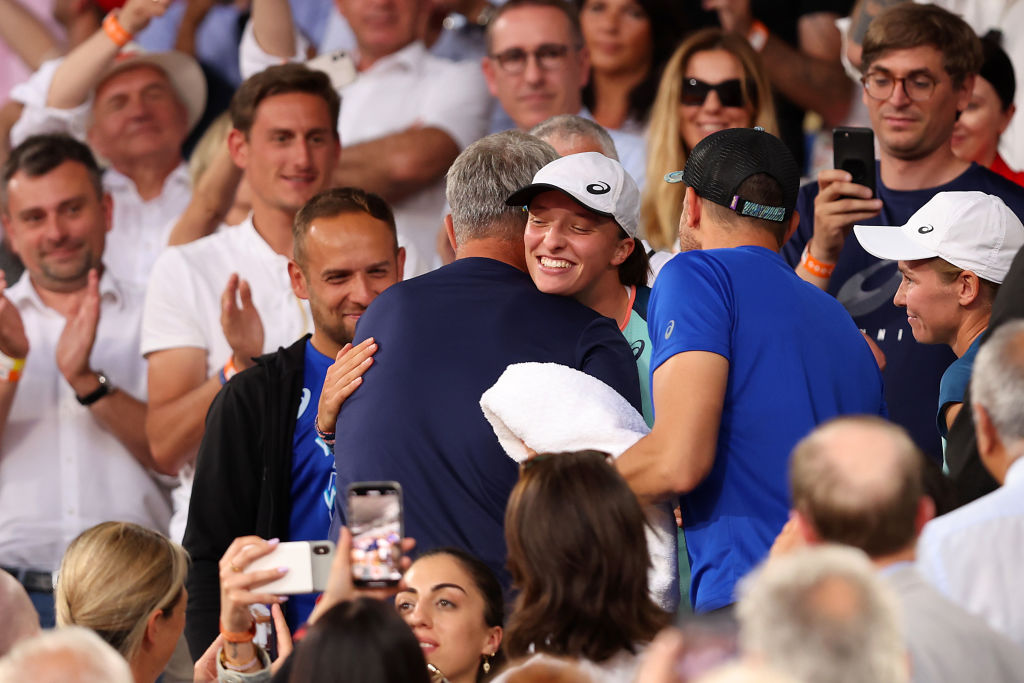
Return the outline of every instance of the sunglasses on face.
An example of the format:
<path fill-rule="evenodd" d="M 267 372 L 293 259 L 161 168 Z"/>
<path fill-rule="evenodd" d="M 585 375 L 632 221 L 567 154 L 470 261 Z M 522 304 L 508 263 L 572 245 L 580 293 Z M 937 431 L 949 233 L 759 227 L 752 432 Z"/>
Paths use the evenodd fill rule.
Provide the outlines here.
<path fill-rule="evenodd" d="M 723 107 L 744 107 L 749 104 L 744 96 L 743 85 L 740 79 L 731 79 L 715 84 L 710 84 L 694 78 L 688 78 L 683 81 L 681 104 L 692 106 L 699 106 L 703 105 L 709 93 L 714 91 Z M 746 88 L 751 100 L 756 100 L 756 86 L 752 81 L 748 81 Z"/>

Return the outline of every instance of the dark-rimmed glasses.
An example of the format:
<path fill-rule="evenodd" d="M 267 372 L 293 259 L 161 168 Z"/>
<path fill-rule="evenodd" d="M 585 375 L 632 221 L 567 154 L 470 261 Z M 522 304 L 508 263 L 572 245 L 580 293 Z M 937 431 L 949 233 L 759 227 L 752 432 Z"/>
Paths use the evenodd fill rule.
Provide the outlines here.
<path fill-rule="evenodd" d="M 748 103 L 744 95 L 743 84 L 740 79 L 729 79 L 716 84 L 711 84 L 695 78 L 685 78 L 683 82 L 681 101 L 682 105 L 695 106 L 703 105 L 709 93 L 714 91 L 723 107 L 746 107 Z M 752 102 L 756 100 L 756 85 L 751 81 L 747 81 L 746 88 Z"/>
<path fill-rule="evenodd" d="M 935 78 L 923 72 L 913 73 L 904 77 L 895 77 L 886 71 L 874 71 L 863 76 L 861 81 L 865 91 L 869 97 L 878 100 L 886 100 L 892 95 L 898 82 L 902 85 L 904 92 L 910 100 L 920 102 L 929 100 L 933 95 L 937 82 Z"/>
<path fill-rule="evenodd" d="M 546 43 L 537 47 L 534 51 L 530 52 L 520 48 L 510 48 L 491 56 L 502 70 L 512 75 L 517 75 L 523 72 L 531 56 L 535 59 L 541 70 L 552 71 L 560 69 L 564 66 L 571 46 L 563 44 Z"/>

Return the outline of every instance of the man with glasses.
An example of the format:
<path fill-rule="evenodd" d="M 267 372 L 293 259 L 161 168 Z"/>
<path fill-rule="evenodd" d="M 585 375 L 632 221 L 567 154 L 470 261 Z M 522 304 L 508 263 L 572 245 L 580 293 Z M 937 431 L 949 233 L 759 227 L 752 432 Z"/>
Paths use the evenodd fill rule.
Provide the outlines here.
<path fill-rule="evenodd" d="M 487 30 L 487 54 L 482 63 L 483 72 L 492 95 L 498 99 L 504 111 L 497 112 L 492 124 L 492 133 L 513 126 L 524 131 L 556 115 L 571 114 L 592 118 L 582 104 L 582 88 L 587 84 L 590 64 L 589 53 L 584 45 L 578 15 L 572 5 L 561 0 L 511 0 L 498 9 Z M 609 130 L 619 154 L 621 163 L 639 184 L 643 185 L 645 162 L 643 137 L 616 130 Z"/>
<path fill-rule="evenodd" d="M 907 429 L 922 450 L 937 460 L 942 456 L 934 419 L 940 377 L 956 356 L 946 347 L 917 344 L 904 311 L 892 303 L 901 278 L 896 262 L 872 257 L 854 240 L 847 239 L 854 224 L 902 225 L 936 193 L 948 191 L 979 191 L 1000 197 L 1019 216 L 1024 215 L 1024 190 L 980 166 L 959 160 L 952 152 L 951 135 L 959 113 L 967 107 L 981 60 L 981 44 L 971 28 L 957 16 L 935 6 L 906 3 L 886 10 L 873 20 L 863 41 L 863 95 L 878 143 L 877 188 L 853 184 L 850 174 L 840 169 L 820 172 L 818 182 L 803 186 L 797 206 L 800 216 L 799 229 L 782 252 L 800 276 L 834 295 L 885 355 L 886 398 L 893 420 Z"/>

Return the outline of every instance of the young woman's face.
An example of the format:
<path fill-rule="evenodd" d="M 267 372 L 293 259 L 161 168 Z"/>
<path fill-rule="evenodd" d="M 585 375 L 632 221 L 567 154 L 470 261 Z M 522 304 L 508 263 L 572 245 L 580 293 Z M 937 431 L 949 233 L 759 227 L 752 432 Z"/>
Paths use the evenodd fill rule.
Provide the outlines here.
<path fill-rule="evenodd" d="M 584 40 L 590 53 L 592 69 L 612 73 L 630 73 L 649 69 L 652 58 L 653 45 L 650 20 L 641 5 L 635 0 L 586 0 L 581 8 L 580 21 Z"/>
<path fill-rule="evenodd" d="M 728 128 L 749 127 L 753 125 L 755 113 L 753 107 L 742 95 L 742 83 L 746 76 L 741 62 L 730 52 L 720 49 L 711 49 L 692 54 L 684 71 L 683 93 L 679 108 L 679 120 L 681 137 L 687 149 L 693 149 L 706 135 Z"/>
<path fill-rule="evenodd" d="M 415 562 L 405 574 L 406 589 L 396 594 L 395 603 L 398 611 L 412 629 L 420 644 L 426 661 L 439 669 L 453 683 L 474 682 L 483 655 L 493 655 L 500 647 L 502 630 L 500 626 L 488 627 L 484 618 L 486 606 L 485 598 L 470 575 L 454 557 L 442 554 L 425 557 Z"/>
<path fill-rule="evenodd" d="M 618 278 L 618 267 L 629 256 L 632 240 L 620 238 L 620 229 L 613 219 L 591 212 L 560 191 L 548 191 L 537 196 L 530 203 L 530 211 L 524 236 L 528 270 L 536 285 L 542 292 L 573 297 L 586 304 L 588 292 L 603 278 Z"/>

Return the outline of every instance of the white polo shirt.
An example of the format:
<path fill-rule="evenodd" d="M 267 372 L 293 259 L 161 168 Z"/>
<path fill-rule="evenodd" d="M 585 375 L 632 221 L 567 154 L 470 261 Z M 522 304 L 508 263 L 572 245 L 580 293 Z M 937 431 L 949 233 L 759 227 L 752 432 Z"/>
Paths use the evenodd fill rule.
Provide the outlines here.
<path fill-rule="evenodd" d="M 143 355 L 162 350 L 185 347 L 199 348 L 207 353 L 207 375 L 212 376 L 222 368 L 233 352 L 220 327 L 221 296 L 233 272 L 250 283 L 254 305 L 260 315 L 264 330 L 263 352 L 267 353 L 290 344 L 313 329 L 308 303 L 296 297 L 292 291 L 287 270 L 288 259 L 274 251 L 254 229 L 251 216 L 235 227 L 222 226 L 216 233 L 190 243 L 165 249 L 154 265 L 146 294 L 142 325 L 141 351 Z M 171 538 L 180 541 L 184 533 L 193 472 L 191 467 L 185 467 L 180 476 L 182 484 L 174 493 L 174 516 L 171 526 Z"/>
<path fill-rule="evenodd" d="M 63 315 L 43 304 L 26 273 L 5 294 L 20 312 L 31 347 L 0 445 L 0 564 L 42 571 L 56 571 L 67 546 L 81 531 L 106 520 L 131 521 L 166 534 L 171 510 L 167 489 L 154 474 L 145 469 L 110 431 L 101 426 L 88 407 L 80 405 L 56 365 L 56 347 L 66 321 Z M 96 339 L 90 359 L 91 366 L 107 375 L 114 386 L 140 400 L 146 401 L 146 363 L 138 353 L 143 298 L 141 291 L 105 272 L 100 281 L 101 310 Z"/>

